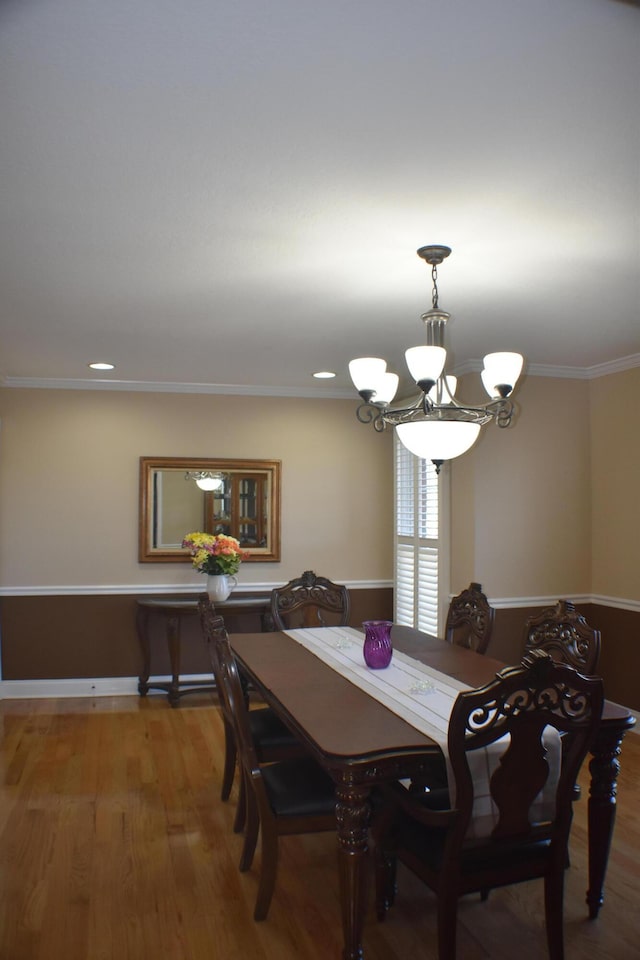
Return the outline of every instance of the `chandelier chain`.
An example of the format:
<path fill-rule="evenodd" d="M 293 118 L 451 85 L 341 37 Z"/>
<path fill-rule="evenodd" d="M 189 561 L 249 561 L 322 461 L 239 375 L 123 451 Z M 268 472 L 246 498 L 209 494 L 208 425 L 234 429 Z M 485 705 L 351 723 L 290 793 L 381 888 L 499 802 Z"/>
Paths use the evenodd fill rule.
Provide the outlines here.
<path fill-rule="evenodd" d="M 432 290 L 432 308 L 437 310 L 438 306 L 438 299 L 437 276 L 437 264 L 433 263 L 431 272 L 433 285 Z"/>

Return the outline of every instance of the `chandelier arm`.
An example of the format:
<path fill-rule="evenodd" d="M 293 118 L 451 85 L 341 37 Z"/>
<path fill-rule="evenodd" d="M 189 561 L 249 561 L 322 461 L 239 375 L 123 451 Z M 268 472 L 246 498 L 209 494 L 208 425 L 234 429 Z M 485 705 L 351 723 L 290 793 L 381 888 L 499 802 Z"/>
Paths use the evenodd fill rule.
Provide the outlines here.
<path fill-rule="evenodd" d="M 406 419 L 412 419 L 411 414 L 416 412 L 423 414 L 431 419 L 466 419 L 462 416 L 457 416 L 456 413 L 470 413 L 469 419 L 477 420 L 481 417 L 485 417 L 485 423 L 494 418 L 499 426 L 508 426 L 512 418 L 515 406 L 511 400 L 506 398 L 494 398 L 483 404 L 466 404 L 461 402 L 454 397 L 447 404 L 438 404 L 433 401 L 425 394 L 421 393 L 417 395 L 409 402 L 402 405 L 389 405 L 383 408 L 378 406 L 361 404 L 357 409 L 356 413 L 360 422 L 370 422 L 375 416 L 371 412 L 364 421 L 358 412 L 365 406 L 371 406 L 378 415 L 389 423 L 394 422 L 397 415 L 402 416 L 401 423 Z M 447 418 L 447 412 L 454 412 L 453 416 Z"/>
<path fill-rule="evenodd" d="M 514 413 L 515 407 L 514 403 L 509 399 L 505 398 L 500 398 L 490 402 L 486 407 L 491 410 L 498 427 L 505 428 L 509 426 L 511 422 Z"/>
<path fill-rule="evenodd" d="M 383 419 L 384 410 L 373 404 L 365 402 L 359 405 L 356 411 L 356 415 L 359 422 L 364 423 L 373 423 L 374 429 L 378 432 L 382 432 L 387 425 Z"/>

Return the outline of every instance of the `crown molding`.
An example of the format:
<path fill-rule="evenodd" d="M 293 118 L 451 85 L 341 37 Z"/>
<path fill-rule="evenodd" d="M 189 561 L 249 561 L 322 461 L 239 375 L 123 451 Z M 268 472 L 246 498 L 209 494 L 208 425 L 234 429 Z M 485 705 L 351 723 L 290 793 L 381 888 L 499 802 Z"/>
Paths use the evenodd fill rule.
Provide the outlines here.
<path fill-rule="evenodd" d="M 20 377 L 6 377 L 0 380 L 0 385 L 7 388 L 115 391 L 222 395 L 320 399 L 354 399 L 354 390 L 344 388 L 298 387 L 205 383 L 189 383 L 154 381 L 133 381 L 109 379 L 94 380 L 86 378 L 80 379 L 38 378 Z"/>
<path fill-rule="evenodd" d="M 528 376 L 553 378 L 589 380 L 635 368 L 640 366 L 640 352 L 628 356 L 587 367 L 573 367 L 564 365 L 542 364 L 531 363 L 526 365 L 525 372 Z M 472 359 L 456 367 L 455 374 L 461 376 L 470 373 L 480 372 L 483 367 L 483 360 Z"/>
<path fill-rule="evenodd" d="M 588 368 L 589 378 L 593 379 L 610 374 L 625 371 L 633 368 L 640 367 L 640 353 L 636 353 L 619 359 L 595 365 Z"/>
<path fill-rule="evenodd" d="M 111 379 L 66 379 L 58 378 L 4 377 L 0 376 L 0 386 L 7 388 L 115 391 L 250 396 L 292 398 L 357 400 L 354 389 L 325 386 L 296 387 L 207 383 L 191 383 L 152 381 L 134 381 Z M 576 367 L 546 364 L 528 364 L 525 372 L 531 376 L 566 379 L 589 380 L 635 368 L 640 366 L 640 352 L 628 356 L 587 367 Z M 472 359 L 457 366 L 454 372 L 458 376 L 481 371 L 483 364 L 482 360 Z"/>

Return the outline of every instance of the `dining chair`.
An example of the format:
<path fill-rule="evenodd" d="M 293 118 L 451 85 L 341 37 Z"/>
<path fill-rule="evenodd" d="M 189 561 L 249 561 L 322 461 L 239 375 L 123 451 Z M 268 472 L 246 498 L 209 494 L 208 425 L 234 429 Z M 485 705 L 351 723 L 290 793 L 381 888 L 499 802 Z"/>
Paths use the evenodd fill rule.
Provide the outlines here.
<path fill-rule="evenodd" d="M 592 675 L 596 672 L 600 656 L 601 636 L 599 631 L 590 627 L 583 616 L 579 614 L 571 601 L 561 599 L 553 606 L 545 609 L 539 615 L 528 620 L 525 627 L 525 651 L 537 649 L 545 650 L 556 660 L 567 664 L 587 675 Z M 574 786 L 574 801 L 581 799 L 581 787 L 577 782 Z"/>
<path fill-rule="evenodd" d="M 252 711 L 248 710 L 237 667 L 228 639 L 217 644 L 221 681 L 233 721 L 239 758 L 244 777 L 247 806 L 245 834 L 240 861 L 240 871 L 245 872 L 252 866 L 259 833 L 261 838 L 261 856 L 259 882 L 254 911 L 254 920 L 259 921 L 266 919 L 274 891 L 278 864 L 279 838 L 284 835 L 302 834 L 336 830 L 336 808 L 335 785 L 329 776 L 310 755 L 266 764 L 260 760 L 249 721 Z"/>
<path fill-rule="evenodd" d="M 454 704 L 448 729 L 449 789 L 416 797 L 396 783 L 384 788 L 381 808 L 374 823 L 377 914 L 382 920 L 395 894 L 395 865 L 398 860 L 424 881 L 437 897 L 438 960 L 455 960 L 457 901 L 462 895 L 539 878 L 544 878 L 547 939 L 550 960 L 563 959 L 563 888 L 572 815 L 572 792 L 575 778 L 598 727 L 603 704 L 603 686 L 601 678 L 585 677 L 569 666 L 555 662 L 548 653 L 538 650 L 527 653 L 519 667 L 507 667 L 488 685 L 460 693 Z M 473 830 L 476 794 L 487 790 L 495 825 L 479 837 Z M 483 784 L 471 774 L 471 765 L 477 750 L 489 749 L 496 743 L 499 756 Z M 546 728 L 569 734 L 566 751 L 556 747 L 557 782 L 550 779 L 552 769 Z M 535 805 L 547 781 L 555 787 L 543 811 Z"/>
<path fill-rule="evenodd" d="M 228 644 L 228 637 L 223 618 L 215 612 L 214 606 L 209 599 L 200 599 L 198 607 L 202 629 L 209 653 L 220 707 L 224 731 L 224 760 L 221 790 L 221 798 L 224 802 L 229 798 L 233 784 L 237 762 L 237 748 L 233 717 L 222 680 L 219 647 Z M 273 762 L 307 754 L 305 748 L 268 706 L 262 706 L 247 711 L 249 728 L 258 758 L 262 763 Z M 243 829 L 246 817 L 246 798 L 243 778 L 241 778 L 234 830 L 238 833 Z M 248 702 L 247 691 L 243 689 L 244 701 Z"/>
<path fill-rule="evenodd" d="M 469 587 L 451 600 L 447 616 L 445 628 L 445 639 L 449 642 L 471 649 L 483 655 L 486 651 L 492 634 L 495 613 L 482 590 L 481 584 L 472 582 Z"/>
<path fill-rule="evenodd" d="M 275 630 L 291 629 L 295 627 L 332 626 L 348 626 L 350 605 L 348 589 L 343 585 L 337 584 L 324 577 L 318 576 L 312 571 L 305 571 L 300 577 L 293 579 L 282 587 L 274 589 L 271 594 L 271 617 Z"/>
<path fill-rule="evenodd" d="M 601 644 L 601 633 L 589 625 L 570 600 L 561 599 L 555 605 L 544 610 L 538 616 L 528 619 L 525 628 L 525 651 L 536 649 L 546 650 L 555 659 L 565 663 L 588 675 L 594 674 L 598 666 Z"/>

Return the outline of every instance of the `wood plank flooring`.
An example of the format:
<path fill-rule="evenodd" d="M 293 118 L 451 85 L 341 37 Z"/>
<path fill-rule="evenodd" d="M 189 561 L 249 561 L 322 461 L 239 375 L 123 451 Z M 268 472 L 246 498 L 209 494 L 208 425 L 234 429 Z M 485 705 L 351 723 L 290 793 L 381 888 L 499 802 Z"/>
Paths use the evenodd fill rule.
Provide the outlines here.
<path fill-rule="evenodd" d="M 232 833 L 235 793 L 227 805 L 218 800 L 222 760 L 222 730 L 215 701 L 204 693 L 185 698 L 178 709 L 170 709 L 164 696 L 0 702 L 0 960 L 314 960 L 340 960 L 342 944 L 334 835 L 284 838 L 276 890 L 268 920 L 257 925 L 252 918 L 257 872 L 238 873 L 240 838 Z M 597 922 L 586 919 L 586 804 L 588 773 L 582 773 L 583 800 L 576 805 L 565 901 L 566 960 L 640 960 L 638 893 L 640 877 L 640 736 L 632 732 L 624 739 L 616 827 L 603 908 Z M 546 960 L 541 882 L 493 892 L 486 904 L 472 896 L 460 902 L 458 960 Z M 364 944 L 366 960 L 435 960 L 436 928 L 433 897 L 409 874 L 401 871 L 397 902 L 383 925 L 368 913 Z"/>

